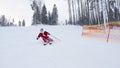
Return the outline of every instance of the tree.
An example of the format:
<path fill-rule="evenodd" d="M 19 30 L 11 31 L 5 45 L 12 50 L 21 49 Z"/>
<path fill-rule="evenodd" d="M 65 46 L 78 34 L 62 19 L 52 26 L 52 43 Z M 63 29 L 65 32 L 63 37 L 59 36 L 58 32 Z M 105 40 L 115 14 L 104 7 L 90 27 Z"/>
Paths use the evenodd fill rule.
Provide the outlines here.
<path fill-rule="evenodd" d="M 22 26 L 25 26 L 25 20 L 22 21 Z"/>
<path fill-rule="evenodd" d="M 78 8 L 78 23 L 76 24 L 80 24 L 81 19 L 79 18 L 81 18 L 80 11 L 80 0 L 77 0 Z"/>
<path fill-rule="evenodd" d="M 53 25 L 57 25 L 58 23 L 58 11 L 56 5 L 57 4 L 54 4 L 52 12 L 52 23 Z"/>
<path fill-rule="evenodd" d="M 68 0 L 68 4 L 69 14 L 69 24 L 72 24 L 72 17 L 71 6 L 71 2 L 72 1 Z"/>
<path fill-rule="evenodd" d="M 34 0 L 32 4 L 31 3 L 31 7 L 34 12 L 33 16 L 32 25 L 38 24 L 42 24 L 41 23 L 40 10 L 39 6 L 35 0 Z"/>
<path fill-rule="evenodd" d="M 14 23 L 15 22 L 13 17 L 12 22 Z"/>
<path fill-rule="evenodd" d="M 50 12 L 48 12 L 48 24 L 51 25 L 52 25 L 52 16 Z"/>
<path fill-rule="evenodd" d="M 47 10 L 45 4 L 44 4 L 42 8 L 41 14 L 42 24 L 48 24 L 47 15 Z"/>
<path fill-rule="evenodd" d="M 21 26 L 21 21 L 17 22 L 19 23 L 19 26 Z"/>
<path fill-rule="evenodd" d="M 0 25 L 2 26 L 6 26 L 7 24 L 7 20 L 5 16 L 6 15 L 2 15 L 0 19 Z"/>
<path fill-rule="evenodd" d="M 72 12 L 73 16 L 72 15 L 73 18 L 73 24 L 75 25 L 76 20 L 75 19 L 75 12 L 74 1 L 72 0 L 72 10 L 73 14 Z"/>

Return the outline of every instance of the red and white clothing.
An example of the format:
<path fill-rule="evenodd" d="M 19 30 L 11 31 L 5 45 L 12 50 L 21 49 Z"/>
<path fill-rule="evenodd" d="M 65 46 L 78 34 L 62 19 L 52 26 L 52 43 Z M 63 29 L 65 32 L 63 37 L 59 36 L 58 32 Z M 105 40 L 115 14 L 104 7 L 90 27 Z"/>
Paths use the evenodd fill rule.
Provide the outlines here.
<path fill-rule="evenodd" d="M 50 35 L 50 33 L 46 31 L 42 32 L 39 33 L 37 38 L 39 39 L 41 37 L 44 42 L 47 43 L 54 41 L 47 35 Z"/>

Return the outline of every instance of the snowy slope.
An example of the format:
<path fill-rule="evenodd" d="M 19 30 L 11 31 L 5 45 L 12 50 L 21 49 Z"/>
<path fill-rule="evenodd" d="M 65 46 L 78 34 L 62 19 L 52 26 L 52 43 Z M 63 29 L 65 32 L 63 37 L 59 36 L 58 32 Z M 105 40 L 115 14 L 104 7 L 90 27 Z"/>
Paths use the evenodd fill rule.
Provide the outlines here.
<path fill-rule="evenodd" d="M 120 43 L 111 42 L 107 43 L 104 41 L 81 37 L 82 28 L 79 26 L 33 26 L 31 27 L 0 27 L 0 68 L 120 68 Z M 53 35 L 61 40 L 61 41 L 58 40 L 54 38 L 55 42 L 51 45 L 45 46 L 43 46 L 41 40 L 36 40 L 36 38 L 38 34 L 41 27 L 45 29 L 51 33 Z"/>

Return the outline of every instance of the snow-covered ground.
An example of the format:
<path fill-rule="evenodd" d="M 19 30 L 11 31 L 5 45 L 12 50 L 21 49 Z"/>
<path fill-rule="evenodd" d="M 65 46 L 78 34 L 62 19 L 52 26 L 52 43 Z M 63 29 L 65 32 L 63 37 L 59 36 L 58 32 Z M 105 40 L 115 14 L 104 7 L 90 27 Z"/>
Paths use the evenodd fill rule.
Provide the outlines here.
<path fill-rule="evenodd" d="M 82 29 L 80 26 L 33 26 L 29 27 L 0 27 L 0 68 L 120 68 L 120 43 L 111 42 L 107 43 L 106 42 L 106 41 L 99 40 L 88 38 L 81 37 Z M 56 41 L 51 45 L 49 45 L 43 46 L 41 40 L 36 40 L 36 38 L 40 30 L 40 28 L 43 28 L 48 31 L 54 36 L 58 38 L 58 39 L 52 38 Z M 59 38 L 61 40 L 58 40 Z"/>

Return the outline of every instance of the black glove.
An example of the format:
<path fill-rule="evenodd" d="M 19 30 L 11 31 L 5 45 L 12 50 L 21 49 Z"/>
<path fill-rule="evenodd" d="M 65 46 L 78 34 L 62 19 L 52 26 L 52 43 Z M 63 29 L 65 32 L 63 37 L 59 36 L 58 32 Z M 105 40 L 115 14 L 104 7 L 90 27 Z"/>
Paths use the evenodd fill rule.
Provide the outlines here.
<path fill-rule="evenodd" d="M 38 40 L 38 37 L 35 39 Z"/>
<path fill-rule="evenodd" d="M 50 33 L 47 34 L 50 35 Z"/>

